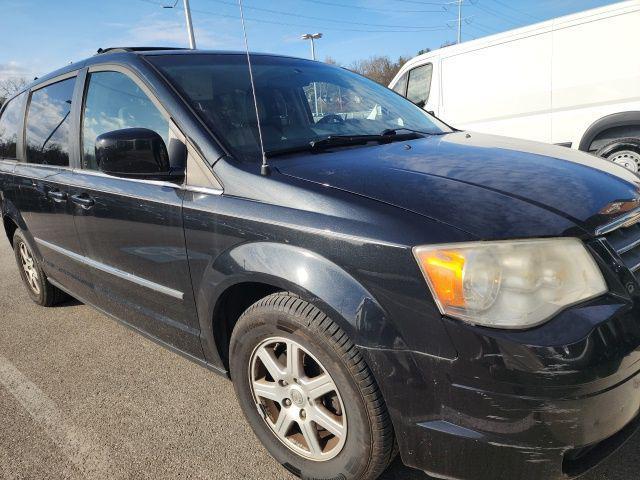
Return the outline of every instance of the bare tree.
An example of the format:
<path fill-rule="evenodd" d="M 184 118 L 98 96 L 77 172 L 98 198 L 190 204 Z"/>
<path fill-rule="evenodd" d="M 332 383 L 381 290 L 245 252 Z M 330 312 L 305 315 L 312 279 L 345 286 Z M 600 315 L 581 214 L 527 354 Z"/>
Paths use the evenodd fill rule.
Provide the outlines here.
<path fill-rule="evenodd" d="M 408 60 L 403 57 L 399 57 L 397 61 L 393 61 L 387 56 L 373 56 L 368 59 L 357 61 L 352 64 L 350 69 L 375 81 L 385 86 L 387 86 L 402 66 Z"/>
<path fill-rule="evenodd" d="M 330 56 L 326 56 L 324 62 L 325 63 L 330 65 L 334 65 L 338 66 L 339 65 L 337 61 L 332 57 Z"/>
<path fill-rule="evenodd" d="M 22 77 L 10 77 L 0 81 L 0 106 L 8 99 L 23 89 L 29 84 L 28 80 Z"/>

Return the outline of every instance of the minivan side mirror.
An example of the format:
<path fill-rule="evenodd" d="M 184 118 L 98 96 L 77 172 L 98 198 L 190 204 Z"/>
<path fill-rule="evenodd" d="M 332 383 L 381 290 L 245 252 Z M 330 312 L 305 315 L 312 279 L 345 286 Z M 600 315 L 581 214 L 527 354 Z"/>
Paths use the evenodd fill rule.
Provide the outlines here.
<path fill-rule="evenodd" d="M 95 148 L 96 161 L 100 171 L 113 176 L 143 179 L 174 179 L 184 177 L 184 162 L 180 159 L 176 168 L 172 168 L 169 154 L 164 141 L 160 135 L 150 129 L 140 128 L 129 128 L 103 133 L 96 138 Z"/>

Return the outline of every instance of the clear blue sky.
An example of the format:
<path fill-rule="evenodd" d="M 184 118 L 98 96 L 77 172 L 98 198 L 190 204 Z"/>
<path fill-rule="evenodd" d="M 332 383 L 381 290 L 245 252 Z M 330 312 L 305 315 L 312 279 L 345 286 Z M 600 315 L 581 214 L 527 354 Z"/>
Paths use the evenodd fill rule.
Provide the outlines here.
<path fill-rule="evenodd" d="M 301 56 L 309 56 L 309 44 L 298 39 L 301 33 L 322 31 L 325 37 L 317 43 L 318 58 L 332 57 L 344 65 L 372 55 L 413 56 L 422 48 L 438 48 L 443 42 L 455 40 L 457 7 L 446 0 L 244 0 L 250 46 L 253 51 L 273 52 Z M 33 77 L 93 54 L 99 47 L 145 45 L 187 46 L 181 0 L 176 9 L 163 9 L 161 5 L 175 0 L 0 0 L 0 79 L 10 76 Z M 465 0 L 463 6 L 463 40 L 469 40 L 543 20 L 616 2 L 609 0 Z M 191 0 L 198 48 L 243 49 L 237 0 Z"/>

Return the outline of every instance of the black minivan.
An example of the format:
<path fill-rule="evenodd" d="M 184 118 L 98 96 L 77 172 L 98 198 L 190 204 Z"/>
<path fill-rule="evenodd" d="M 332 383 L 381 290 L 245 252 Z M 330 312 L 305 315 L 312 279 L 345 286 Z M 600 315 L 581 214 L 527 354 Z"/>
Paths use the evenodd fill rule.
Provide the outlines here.
<path fill-rule="evenodd" d="M 0 113 L 0 199 L 4 226 L 30 297 L 42 306 L 54 305 L 68 293 L 211 370 L 231 377 L 247 420 L 273 457 L 292 473 L 306 479 L 376 479 L 399 451 L 403 462 L 439 478 L 472 480 L 506 478 L 539 480 L 577 477 L 611 453 L 636 430 L 640 405 L 640 178 L 620 166 L 566 148 L 460 131 L 446 125 L 397 94 L 347 70 L 317 62 L 273 55 L 144 48 L 110 49 L 39 79 L 8 102 Z"/>

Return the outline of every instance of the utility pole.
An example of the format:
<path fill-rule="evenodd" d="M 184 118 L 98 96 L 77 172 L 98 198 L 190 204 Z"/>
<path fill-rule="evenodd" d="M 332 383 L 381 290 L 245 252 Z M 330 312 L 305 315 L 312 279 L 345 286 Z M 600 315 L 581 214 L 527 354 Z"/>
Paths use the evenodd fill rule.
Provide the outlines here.
<path fill-rule="evenodd" d="M 183 0 L 185 15 L 188 36 L 189 38 L 189 43 L 190 49 L 196 49 L 196 44 L 193 27 L 191 14 L 189 0 Z M 175 0 L 174 5 L 163 5 L 163 8 L 171 9 L 176 7 L 179 0 Z"/>
<path fill-rule="evenodd" d="M 457 0 L 458 6 L 458 26 L 457 39 L 457 43 L 460 44 L 461 42 L 462 19 L 462 6 L 463 0 Z"/>
<path fill-rule="evenodd" d="M 191 49 L 196 49 L 196 45 L 192 21 L 191 13 L 190 9 L 189 0 L 184 0 L 184 5 L 185 15 L 187 27 L 189 38 L 189 44 Z"/>
<path fill-rule="evenodd" d="M 323 34 L 321 33 L 316 33 L 314 34 L 308 33 L 301 36 L 301 39 L 306 40 L 311 40 L 311 56 L 312 60 L 316 60 L 315 53 L 315 47 L 314 40 L 322 38 Z M 317 116 L 319 112 L 318 105 L 318 100 L 316 83 L 314 81 L 313 86 L 314 90 L 315 110 L 315 115 Z"/>

